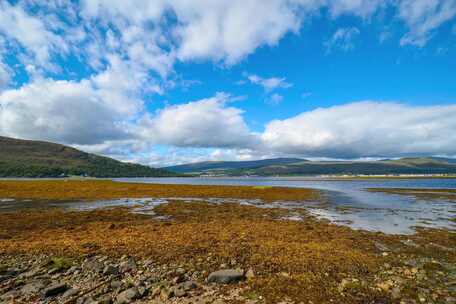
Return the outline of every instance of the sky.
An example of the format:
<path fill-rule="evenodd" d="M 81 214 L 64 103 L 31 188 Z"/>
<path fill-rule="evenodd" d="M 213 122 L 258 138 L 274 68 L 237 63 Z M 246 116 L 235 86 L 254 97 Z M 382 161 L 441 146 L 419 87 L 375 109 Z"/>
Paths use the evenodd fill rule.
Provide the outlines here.
<path fill-rule="evenodd" d="M 157 167 L 205 160 L 247 160 L 280 157 L 297 157 L 313 159 L 371 159 L 416 156 L 456 156 L 456 0 L 153 0 L 83 0 L 79 1 L 61 0 L 0 0 L 0 135 L 19 138 L 57 142 L 89 152 Z"/>

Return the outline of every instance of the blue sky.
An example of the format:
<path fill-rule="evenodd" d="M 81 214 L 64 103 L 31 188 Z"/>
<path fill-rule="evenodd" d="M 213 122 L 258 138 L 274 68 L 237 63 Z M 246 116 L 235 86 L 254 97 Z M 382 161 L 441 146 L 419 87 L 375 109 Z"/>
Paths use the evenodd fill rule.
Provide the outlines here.
<path fill-rule="evenodd" d="M 316 0 L 224 1 L 195 0 L 119 1 L 97 0 L 73 1 L 0 1 L 0 135 L 57 142 L 119 159 L 158 166 L 204 160 L 237 160 L 287 156 L 310 158 L 361 159 L 425 155 L 456 156 L 456 0 L 350 0 L 332 1 Z"/>

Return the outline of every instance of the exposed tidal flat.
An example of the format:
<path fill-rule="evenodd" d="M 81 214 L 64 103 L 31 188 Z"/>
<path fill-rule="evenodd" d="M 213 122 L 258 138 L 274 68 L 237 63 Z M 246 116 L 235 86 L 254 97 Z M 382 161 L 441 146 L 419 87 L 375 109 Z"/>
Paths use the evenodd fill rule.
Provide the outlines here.
<path fill-rule="evenodd" d="M 451 222 L 453 197 L 423 197 L 410 201 L 410 194 L 395 189 L 388 193 L 366 191 L 361 194 L 345 181 L 346 193 L 338 192 L 336 186 L 316 187 L 309 183 L 307 188 L 286 188 L 287 183 L 267 182 L 248 186 L 234 185 L 180 185 L 133 183 L 91 180 L 85 181 L 0 181 L 0 255 L 0 301 L 20 303 L 111 303 L 385 303 L 454 303 L 456 288 L 456 236 L 451 226 L 418 224 L 419 219 L 408 220 L 418 226 L 402 234 L 401 230 L 363 229 L 321 215 L 322 210 L 335 214 L 365 214 L 361 209 L 382 214 L 378 206 L 387 203 L 387 197 L 401 205 L 399 211 L 406 207 L 406 203 L 432 206 L 436 200 L 440 215 L 451 216 L 445 219 L 429 218 L 430 222 Z M 380 200 L 368 207 L 365 198 Z M 430 192 L 453 193 L 443 189 Z M 374 189 L 378 184 L 368 183 Z"/>

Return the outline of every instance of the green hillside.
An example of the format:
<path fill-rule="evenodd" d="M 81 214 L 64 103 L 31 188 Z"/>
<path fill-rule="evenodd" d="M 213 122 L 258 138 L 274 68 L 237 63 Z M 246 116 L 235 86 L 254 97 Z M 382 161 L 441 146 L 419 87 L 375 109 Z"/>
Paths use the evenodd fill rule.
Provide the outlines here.
<path fill-rule="evenodd" d="M 58 144 L 47 142 L 15 139 L 0 136 L 0 177 L 55 177 L 71 175 L 79 175 L 95 177 L 142 177 L 171 176 L 176 175 L 163 169 L 156 169 L 137 164 L 125 163 L 109 158 L 83 152 L 73 148 Z"/>
<path fill-rule="evenodd" d="M 283 165 L 290 164 L 303 161 L 302 159 L 290 158 L 277 158 L 275 159 L 270 159 L 250 161 L 212 161 L 193 163 L 181 165 L 173 166 L 165 168 L 166 169 L 174 172 L 185 173 L 198 173 L 208 171 L 221 170 L 244 169 L 260 168 L 265 166 L 274 165 Z"/>
<path fill-rule="evenodd" d="M 437 158 L 428 157 L 430 158 L 405 158 L 394 160 L 364 161 L 312 161 L 297 159 L 285 159 L 285 163 L 282 159 L 276 159 L 246 162 L 217 162 L 216 165 L 209 166 L 210 163 L 196 163 L 166 168 L 167 169 L 176 172 L 189 172 L 203 174 L 219 174 L 235 176 L 242 175 L 258 175 L 262 176 L 281 175 L 371 175 L 394 174 L 456 174 L 456 163 L 453 159 Z"/>

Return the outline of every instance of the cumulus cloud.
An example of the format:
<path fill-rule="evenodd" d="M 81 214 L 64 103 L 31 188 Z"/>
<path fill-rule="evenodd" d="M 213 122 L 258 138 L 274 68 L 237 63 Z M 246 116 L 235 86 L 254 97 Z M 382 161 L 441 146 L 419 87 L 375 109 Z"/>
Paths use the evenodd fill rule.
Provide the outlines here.
<path fill-rule="evenodd" d="M 332 51 L 332 50 L 336 48 L 340 49 L 344 51 L 348 51 L 353 50 L 355 46 L 354 44 L 354 40 L 360 33 L 359 29 L 355 27 L 350 27 L 346 28 L 339 28 L 325 44 L 324 44 L 328 53 Z"/>
<path fill-rule="evenodd" d="M 254 0 L 250 1 L 234 0 L 223 0 L 219 1 L 170 1 L 180 23 L 176 30 L 177 36 L 181 43 L 178 54 L 181 59 L 213 58 L 217 60 L 223 60 L 228 64 L 232 64 L 242 59 L 258 47 L 262 45 L 274 45 L 289 31 L 295 32 L 299 29 L 301 21 L 295 6 L 288 1 L 268 1 Z"/>
<path fill-rule="evenodd" d="M 237 108 L 229 106 L 229 95 L 222 93 L 218 93 L 215 97 L 167 107 L 161 110 L 155 115 L 147 115 L 141 119 L 138 128 L 138 132 L 142 138 L 151 142 L 161 144 L 166 144 L 181 147 L 234 147 L 255 145 L 256 137 L 249 130 L 242 116 L 243 111 Z"/>
<path fill-rule="evenodd" d="M 88 80 L 74 81 L 39 79 L 18 89 L 9 89 L 0 93 L 0 133 L 8 136 L 32 139 L 44 139 L 69 144 L 98 144 L 108 140 L 121 139 L 127 137 L 125 126 L 129 119 L 142 110 L 142 101 L 135 97 L 135 93 L 124 87 L 135 88 L 135 80 L 114 66 L 114 67 Z"/>
<path fill-rule="evenodd" d="M 269 123 L 261 136 L 266 149 L 287 154 L 310 156 L 322 156 L 340 158 L 349 158 L 412 155 L 433 155 L 437 154 L 456 155 L 456 106 L 412 106 L 396 103 L 387 103 L 367 101 L 313 110 L 285 120 L 276 120 Z"/>

